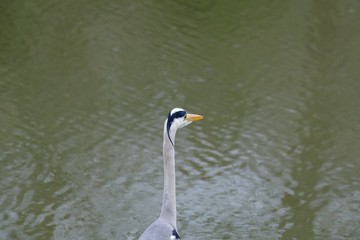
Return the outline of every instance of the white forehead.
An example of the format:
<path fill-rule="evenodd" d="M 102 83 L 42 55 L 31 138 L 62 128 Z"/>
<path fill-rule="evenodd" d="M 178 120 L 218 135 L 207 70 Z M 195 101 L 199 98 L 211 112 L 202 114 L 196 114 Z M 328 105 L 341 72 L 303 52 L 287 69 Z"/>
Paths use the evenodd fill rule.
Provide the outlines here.
<path fill-rule="evenodd" d="M 171 110 L 170 115 L 172 115 L 177 112 L 182 111 L 186 111 L 184 109 L 180 108 L 175 108 Z"/>

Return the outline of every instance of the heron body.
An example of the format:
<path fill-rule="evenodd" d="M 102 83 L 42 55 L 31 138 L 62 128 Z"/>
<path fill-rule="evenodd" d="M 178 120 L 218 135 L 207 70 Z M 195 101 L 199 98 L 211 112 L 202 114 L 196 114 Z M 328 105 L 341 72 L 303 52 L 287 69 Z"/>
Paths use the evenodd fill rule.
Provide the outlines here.
<path fill-rule="evenodd" d="M 163 199 L 160 216 L 156 221 L 149 226 L 141 236 L 139 240 L 171 240 L 180 239 L 177 229 L 176 222 L 176 197 L 175 174 L 175 137 L 177 130 L 195 121 L 203 119 L 201 115 L 187 113 L 186 111 L 180 108 L 174 108 L 169 114 L 164 124 L 163 143 L 164 178 L 164 182 Z"/>

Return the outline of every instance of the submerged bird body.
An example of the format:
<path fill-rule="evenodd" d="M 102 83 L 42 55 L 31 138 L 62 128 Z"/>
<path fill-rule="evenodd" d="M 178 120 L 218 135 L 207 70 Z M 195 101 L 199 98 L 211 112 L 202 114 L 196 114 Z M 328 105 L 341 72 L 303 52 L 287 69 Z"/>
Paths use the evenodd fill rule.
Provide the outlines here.
<path fill-rule="evenodd" d="M 148 227 L 141 237 L 140 240 L 171 240 L 180 239 L 180 238 L 175 227 L 171 225 L 165 221 L 159 218 L 153 223 Z"/>
<path fill-rule="evenodd" d="M 164 124 L 163 143 L 164 176 L 164 186 L 163 199 L 160 216 L 154 223 L 149 226 L 141 236 L 139 240 L 165 240 L 180 239 L 177 229 L 176 222 L 176 203 L 175 170 L 175 152 L 174 148 L 176 131 L 181 128 L 191 123 L 191 122 L 200 120 L 204 117 L 194 114 L 186 113 L 186 111 L 180 108 L 174 108 L 169 114 Z"/>

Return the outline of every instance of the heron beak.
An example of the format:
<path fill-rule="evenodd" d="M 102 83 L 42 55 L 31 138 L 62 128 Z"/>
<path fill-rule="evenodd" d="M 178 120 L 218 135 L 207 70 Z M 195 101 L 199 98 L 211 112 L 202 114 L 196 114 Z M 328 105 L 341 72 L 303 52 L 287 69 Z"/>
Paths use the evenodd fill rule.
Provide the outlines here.
<path fill-rule="evenodd" d="M 203 119 L 203 116 L 196 114 L 192 114 L 188 113 L 186 116 L 186 120 L 191 122 L 198 121 Z"/>

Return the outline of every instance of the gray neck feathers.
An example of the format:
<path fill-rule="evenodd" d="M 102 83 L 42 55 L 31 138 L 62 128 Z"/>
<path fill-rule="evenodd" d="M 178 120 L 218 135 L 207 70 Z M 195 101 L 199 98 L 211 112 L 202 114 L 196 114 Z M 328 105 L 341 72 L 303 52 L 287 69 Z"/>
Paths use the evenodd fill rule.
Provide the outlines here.
<path fill-rule="evenodd" d="M 160 217 L 168 222 L 176 229 L 176 186 L 175 181 L 176 183 L 175 174 L 175 153 L 173 143 L 174 145 L 175 139 L 176 129 L 170 129 L 168 132 L 167 124 L 166 120 L 164 125 L 163 146 L 163 150 L 164 172 L 164 185 L 163 200 Z"/>

